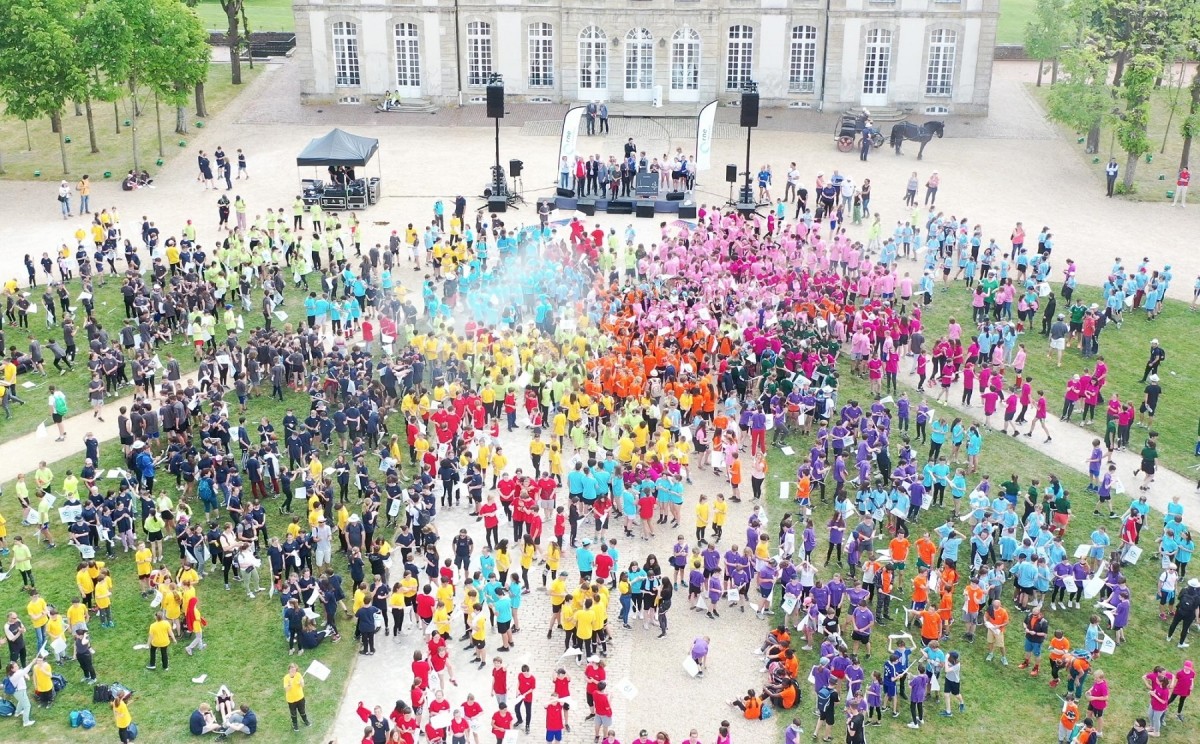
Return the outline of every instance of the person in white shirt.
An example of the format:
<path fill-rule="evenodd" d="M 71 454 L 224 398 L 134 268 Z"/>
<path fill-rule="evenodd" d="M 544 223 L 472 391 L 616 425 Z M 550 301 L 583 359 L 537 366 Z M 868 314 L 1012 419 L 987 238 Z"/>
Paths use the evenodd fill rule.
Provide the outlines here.
<path fill-rule="evenodd" d="M 790 202 L 796 197 L 796 190 L 799 184 L 800 178 L 795 162 L 791 162 L 790 167 L 786 175 L 786 183 L 784 199 L 785 202 Z"/>

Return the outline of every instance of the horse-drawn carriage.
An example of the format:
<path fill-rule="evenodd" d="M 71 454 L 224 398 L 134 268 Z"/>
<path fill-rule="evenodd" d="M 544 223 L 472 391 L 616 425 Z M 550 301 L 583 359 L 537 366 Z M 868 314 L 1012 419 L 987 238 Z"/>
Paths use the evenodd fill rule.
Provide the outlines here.
<path fill-rule="evenodd" d="M 863 115 L 842 114 L 835 132 L 835 140 L 838 150 L 842 152 L 849 152 L 853 150 L 860 134 L 869 137 L 873 147 L 878 148 L 884 145 L 885 139 L 881 132 L 873 127 L 866 126 L 868 121 Z"/>

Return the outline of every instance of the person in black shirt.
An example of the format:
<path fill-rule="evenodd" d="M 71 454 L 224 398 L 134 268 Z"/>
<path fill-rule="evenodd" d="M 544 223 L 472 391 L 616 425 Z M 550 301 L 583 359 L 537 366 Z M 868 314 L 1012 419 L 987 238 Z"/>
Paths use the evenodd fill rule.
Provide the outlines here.
<path fill-rule="evenodd" d="M 1157 375 L 1159 367 L 1166 358 L 1166 352 L 1160 345 L 1158 339 L 1152 339 L 1150 343 L 1149 357 L 1144 369 L 1143 376 L 1139 382 L 1146 382 L 1151 375 Z"/>

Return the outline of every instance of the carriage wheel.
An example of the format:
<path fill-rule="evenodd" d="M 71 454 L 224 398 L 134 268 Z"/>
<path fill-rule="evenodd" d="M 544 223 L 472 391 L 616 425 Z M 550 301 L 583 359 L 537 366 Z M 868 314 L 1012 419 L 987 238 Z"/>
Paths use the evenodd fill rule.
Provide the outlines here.
<path fill-rule="evenodd" d="M 874 148 L 879 148 L 883 147 L 885 143 L 885 139 L 882 133 L 876 132 L 872 134 L 872 144 Z"/>
<path fill-rule="evenodd" d="M 837 140 L 837 148 L 842 152 L 850 152 L 854 146 L 854 138 L 850 136 L 840 136 Z"/>

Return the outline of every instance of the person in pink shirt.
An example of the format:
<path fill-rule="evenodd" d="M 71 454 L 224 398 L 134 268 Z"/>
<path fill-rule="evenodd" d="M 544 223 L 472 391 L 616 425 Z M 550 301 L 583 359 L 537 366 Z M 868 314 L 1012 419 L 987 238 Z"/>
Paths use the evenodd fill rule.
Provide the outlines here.
<path fill-rule="evenodd" d="M 1178 700 L 1176 719 L 1183 722 L 1182 711 L 1185 703 L 1191 692 L 1196 674 L 1191 660 L 1184 660 L 1182 669 L 1174 674 L 1174 683 L 1168 705 Z"/>
<path fill-rule="evenodd" d="M 1026 424 L 1026 414 L 1032 402 L 1032 394 L 1031 377 L 1025 377 L 1020 381 L 1019 388 L 1019 400 L 1021 407 L 1016 420 L 1018 424 Z"/>
<path fill-rule="evenodd" d="M 1036 427 L 1040 425 L 1043 431 L 1046 435 L 1045 443 L 1050 443 L 1052 440 L 1045 423 L 1048 413 L 1048 405 L 1043 390 L 1038 390 L 1038 398 L 1035 404 L 1034 420 L 1030 423 L 1030 428 L 1025 436 L 1031 438 Z"/>
<path fill-rule="evenodd" d="M 981 396 L 983 403 L 985 417 L 984 426 L 991 427 L 990 418 L 996 411 L 999 398 L 999 394 L 991 388 L 987 388 L 982 391 Z"/>
<path fill-rule="evenodd" d="M 870 382 L 871 391 L 877 398 L 882 397 L 882 383 L 884 363 L 878 356 L 873 354 L 867 362 L 867 369 Z"/>
<path fill-rule="evenodd" d="M 1155 737 L 1161 736 L 1161 731 L 1169 706 L 1170 693 L 1174 676 L 1159 665 L 1143 677 L 1144 683 L 1150 694 L 1149 705 L 1150 714 L 1148 727 L 1150 736 Z"/>
<path fill-rule="evenodd" d="M 1025 367 L 1027 358 L 1027 352 L 1024 344 L 1018 344 L 1017 350 L 1015 353 L 1011 365 L 1017 376 L 1021 376 Z"/>
<path fill-rule="evenodd" d="M 948 322 L 947 333 L 947 337 L 952 341 L 957 341 L 961 340 L 962 334 L 962 326 L 956 322 L 955 318 L 950 318 Z"/>
<path fill-rule="evenodd" d="M 1082 380 L 1082 398 L 1084 406 L 1082 417 L 1082 423 L 1089 425 L 1094 423 L 1095 411 L 1099 401 L 1100 391 L 1091 377 L 1084 377 Z"/>
<path fill-rule="evenodd" d="M 1080 375 L 1076 374 L 1067 382 L 1062 412 L 1060 417 L 1060 421 L 1070 422 L 1076 402 L 1081 398 L 1081 380 Z"/>
<path fill-rule="evenodd" d="M 1010 392 L 1005 399 L 1004 421 L 1002 433 L 1007 434 L 1011 425 L 1012 429 L 1011 434 L 1014 438 L 1019 436 L 1017 425 L 1014 422 L 1018 406 L 1019 399 L 1015 392 Z"/>
<path fill-rule="evenodd" d="M 918 377 L 918 392 L 924 392 L 924 383 L 926 379 L 928 371 L 927 364 L 928 364 L 926 355 L 922 352 L 917 355 L 916 360 L 916 373 Z"/>
<path fill-rule="evenodd" d="M 962 393 L 961 404 L 970 408 L 974 389 L 975 377 L 975 367 L 973 362 L 966 362 L 963 368 L 962 375 Z"/>
<path fill-rule="evenodd" d="M 1095 670 L 1094 675 L 1094 680 L 1085 697 L 1089 715 L 1094 721 L 1095 728 L 1098 734 L 1102 734 L 1104 717 L 1110 693 L 1105 673 L 1101 670 Z"/>

